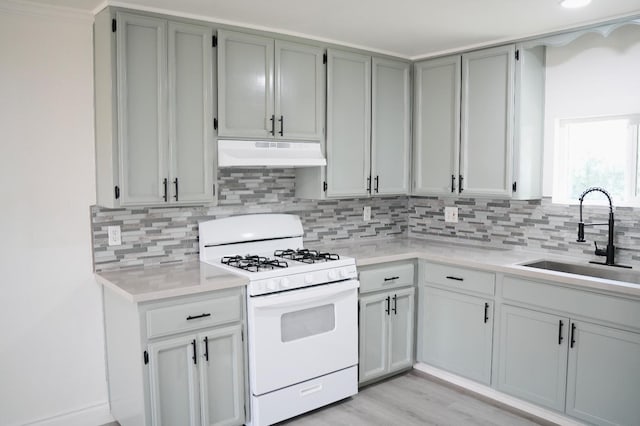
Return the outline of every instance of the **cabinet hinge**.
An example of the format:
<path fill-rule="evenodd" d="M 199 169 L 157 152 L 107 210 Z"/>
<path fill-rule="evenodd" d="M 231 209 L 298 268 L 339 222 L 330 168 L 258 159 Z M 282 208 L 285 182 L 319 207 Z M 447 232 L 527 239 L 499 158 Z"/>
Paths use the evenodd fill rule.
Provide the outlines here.
<path fill-rule="evenodd" d="M 149 363 L 149 355 L 147 351 L 145 350 L 143 354 L 144 362 L 145 365 Z"/>
<path fill-rule="evenodd" d="M 512 191 L 515 192 L 517 191 L 517 183 L 515 180 L 512 185 Z"/>
<path fill-rule="evenodd" d="M 515 59 L 518 60 L 519 60 L 519 55 L 520 57 L 519 53 L 519 49 L 515 51 Z"/>
<path fill-rule="evenodd" d="M 119 199 L 120 197 L 120 191 L 119 186 L 115 186 L 114 189 L 114 191 L 115 199 Z"/>
<path fill-rule="evenodd" d="M 213 186 L 212 191 L 212 195 L 215 196 L 216 194 L 216 184 L 211 185 Z"/>
<path fill-rule="evenodd" d="M 217 47 L 217 37 L 218 36 L 214 35 L 212 37 L 212 47 Z"/>
<path fill-rule="evenodd" d="M 327 62 L 327 53 L 324 53 L 323 56 L 323 64 L 326 64 Z"/>
<path fill-rule="evenodd" d="M 216 118 L 213 119 L 213 124 L 214 130 L 217 130 L 218 128 L 218 119 Z"/>
<path fill-rule="evenodd" d="M 324 181 L 323 184 L 323 191 L 326 192 L 328 188 L 328 185 L 326 181 Z"/>
<path fill-rule="evenodd" d="M 112 27 L 112 32 L 116 32 L 117 26 L 117 24 L 116 19 L 112 19 L 112 24 L 111 29 Z"/>

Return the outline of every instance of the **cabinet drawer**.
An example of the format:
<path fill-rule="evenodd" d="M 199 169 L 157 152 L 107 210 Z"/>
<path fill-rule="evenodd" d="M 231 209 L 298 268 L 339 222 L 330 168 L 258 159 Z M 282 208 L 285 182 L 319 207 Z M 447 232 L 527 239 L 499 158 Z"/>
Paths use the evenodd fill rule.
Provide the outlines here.
<path fill-rule="evenodd" d="M 370 266 L 361 269 L 359 276 L 361 293 L 375 291 L 383 289 L 412 285 L 414 284 L 414 272 L 415 268 L 413 262 L 402 262 L 398 263 L 386 263 L 378 265 Z"/>
<path fill-rule="evenodd" d="M 495 274 L 493 273 L 468 269 L 460 267 L 425 262 L 422 264 L 424 281 L 430 283 L 435 284 L 449 288 L 456 289 L 494 296 L 495 290 Z"/>
<path fill-rule="evenodd" d="M 151 339 L 155 337 L 160 336 L 213 326 L 235 321 L 240 321 L 242 312 L 240 295 L 230 296 L 210 299 L 178 305 L 165 307 L 151 310 L 146 313 L 147 327 L 147 338 Z"/>
<path fill-rule="evenodd" d="M 534 281 L 509 276 L 505 276 L 502 288 L 503 298 L 509 300 L 535 305 L 548 309 L 564 312 L 574 315 L 579 315 L 640 329 L 640 302 L 632 300 L 564 287 L 556 284 Z"/>

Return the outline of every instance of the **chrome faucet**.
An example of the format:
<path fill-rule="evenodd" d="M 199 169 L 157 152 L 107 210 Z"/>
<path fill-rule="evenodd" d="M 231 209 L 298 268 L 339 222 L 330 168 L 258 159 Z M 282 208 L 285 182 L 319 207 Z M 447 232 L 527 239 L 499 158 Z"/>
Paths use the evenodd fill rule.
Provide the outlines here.
<path fill-rule="evenodd" d="M 611 266 L 630 268 L 629 266 L 615 264 L 614 228 L 614 217 L 612 201 L 610 194 L 605 189 L 597 187 L 590 187 L 583 192 L 579 198 L 580 204 L 580 220 L 578 224 L 578 237 L 577 242 L 587 242 L 584 238 L 584 230 L 585 226 L 593 226 L 608 225 L 608 241 L 606 249 L 599 249 L 595 241 L 595 255 L 600 256 L 606 256 L 606 261 L 602 262 L 590 261 L 590 263 Z M 582 213 L 584 197 L 588 194 L 595 191 L 603 193 L 607 198 L 609 202 L 609 217 L 607 223 L 597 223 L 585 224 L 583 221 L 583 217 Z"/>

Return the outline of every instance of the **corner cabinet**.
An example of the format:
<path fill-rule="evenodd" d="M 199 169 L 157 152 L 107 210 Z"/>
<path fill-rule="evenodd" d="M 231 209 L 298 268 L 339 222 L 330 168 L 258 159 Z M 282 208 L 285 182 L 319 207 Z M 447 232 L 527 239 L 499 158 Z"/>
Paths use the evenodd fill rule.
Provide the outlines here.
<path fill-rule="evenodd" d="M 414 171 L 413 194 L 421 195 L 490 196 L 527 199 L 541 197 L 541 170 L 544 87 L 544 57 L 542 48 L 522 49 L 513 44 L 414 64 L 416 75 L 414 117 Z"/>
<path fill-rule="evenodd" d="M 359 332 L 360 336 L 359 384 L 367 383 L 413 367 L 415 309 L 414 264 L 410 262 L 398 262 L 363 268 L 360 274 L 361 294 L 359 301 Z"/>
<path fill-rule="evenodd" d="M 321 141 L 324 135 L 324 80 L 323 49 L 318 47 L 225 30 L 219 30 L 218 36 L 219 135 L 226 137 Z"/>
<path fill-rule="evenodd" d="M 214 136 L 213 121 L 215 105 L 215 93 L 213 87 L 213 32 L 210 27 L 161 19 L 117 11 L 108 8 L 96 15 L 94 35 L 95 53 L 96 141 L 97 201 L 99 205 L 107 207 L 213 203 L 215 199 Z"/>
<path fill-rule="evenodd" d="M 114 418 L 123 426 L 198 425 L 242 425 L 246 419 L 245 407 L 246 395 L 244 325 L 244 289 L 233 289 L 138 304 L 126 301 L 123 297 L 105 288 L 104 296 L 107 366 L 111 412 Z"/>

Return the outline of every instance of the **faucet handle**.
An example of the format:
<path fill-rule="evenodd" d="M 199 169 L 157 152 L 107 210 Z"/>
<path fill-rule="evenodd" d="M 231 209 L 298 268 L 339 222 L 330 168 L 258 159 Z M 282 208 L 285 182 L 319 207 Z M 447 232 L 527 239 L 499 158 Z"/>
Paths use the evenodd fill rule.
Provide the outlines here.
<path fill-rule="evenodd" d="M 595 255 L 600 256 L 607 256 L 607 250 L 605 249 L 599 249 L 597 245 L 597 242 L 594 241 L 595 249 Z"/>

